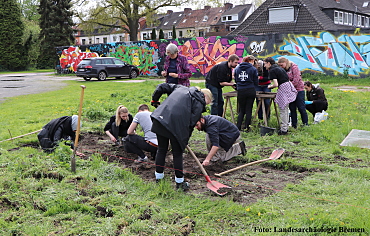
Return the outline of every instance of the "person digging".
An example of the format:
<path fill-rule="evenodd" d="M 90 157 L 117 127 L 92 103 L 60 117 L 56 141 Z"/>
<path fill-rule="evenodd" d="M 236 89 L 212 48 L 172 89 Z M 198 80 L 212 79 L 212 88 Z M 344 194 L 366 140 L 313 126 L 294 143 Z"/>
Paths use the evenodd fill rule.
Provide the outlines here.
<path fill-rule="evenodd" d="M 210 161 L 216 161 L 220 160 L 223 162 L 227 161 L 233 157 L 240 154 L 245 155 L 246 149 L 244 141 L 240 141 L 240 132 L 236 125 L 229 121 L 221 117 L 214 115 L 208 115 L 200 118 L 195 127 L 200 131 L 206 132 L 206 143 L 208 152 L 209 152 L 206 158 L 201 165 L 208 166 L 210 163 Z"/>

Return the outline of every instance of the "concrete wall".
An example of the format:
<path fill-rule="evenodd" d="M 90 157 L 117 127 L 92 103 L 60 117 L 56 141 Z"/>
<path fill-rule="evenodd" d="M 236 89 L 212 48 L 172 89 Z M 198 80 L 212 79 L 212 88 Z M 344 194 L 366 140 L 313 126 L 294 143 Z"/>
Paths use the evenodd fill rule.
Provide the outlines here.
<path fill-rule="evenodd" d="M 370 56 L 370 31 L 357 31 L 347 32 L 328 32 L 289 34 L 277 34 L 259 35 L 239 36 L 183 38 L 172 40 L 150 40 L 135 42 L 123 42 L 103 44 L 57 47 L 57 53 L 62 67 L 69 65 L 71 69 L 75 71 L 78 64 L 83 58 L 101 56 L 111 56 L 119 58 L 138 67 L 141 75 L 157 76 L 163 67 L 166 45 L 171 42 L 178 45 L 180 53 L 188 58 L 189 65 L 194 77 L 203 76 L 216 64 L 227 59 L 230 54 L 236 54 L 241 57 L 251 54 L 261 59 L 268 57 L 278 58 L 283 55 L 298 65 L 302 72 L 317 73 L 336 75 L 344 73 L 354 77 L 367 77 L 369 72 Z"/>

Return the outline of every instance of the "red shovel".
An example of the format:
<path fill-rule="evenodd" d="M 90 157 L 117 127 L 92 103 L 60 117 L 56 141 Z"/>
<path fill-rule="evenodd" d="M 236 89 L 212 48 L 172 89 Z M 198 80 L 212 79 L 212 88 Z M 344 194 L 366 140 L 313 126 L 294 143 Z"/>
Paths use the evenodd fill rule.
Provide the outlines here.
<path fill-rule="evenodd" d="M 245 167 L 248 166 L 263 162 L 270 160 L 275 160 L 279 158 L 285 151 L 285 149 L 281 148 L 280 148 L 273 151 L 269 158 L 264 159 L 255 161 L 250 163 L 245 164 L 234 168 L 214 175 L 220 177 L 223 175 L 234 171 Z"/>
<path fill-rule="evenodd" d="M 198 159 L 188 145 L 186 147 L 189 152 L 191 155 L 195 160 L 199 166 L 205 178 L 208 183 L 207 184 L 208 189 L 209 189 L 214 192 L 218 195 L 222 196 L 229 192 L 224 190 L 229 189 L 231 189 L 231 187 L 227 186 L 216 181 L 212 181 L 202 165 Z M 221 189 L 225 191 L 219 192 L 217 192 Z"/>

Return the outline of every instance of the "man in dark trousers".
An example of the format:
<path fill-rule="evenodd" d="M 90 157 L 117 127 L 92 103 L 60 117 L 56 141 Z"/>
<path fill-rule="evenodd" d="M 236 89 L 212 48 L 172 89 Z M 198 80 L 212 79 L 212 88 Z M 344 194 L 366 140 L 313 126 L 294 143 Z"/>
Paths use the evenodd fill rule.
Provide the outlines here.
<path fill-rule="evenodd" d="M 245 155 L 246 151 L 244 141 L 240 141 L 240 132 L 236 125 L 229 121 L 221 117 L 213 115 L 206 115 L 208 116 L 201 117 L 195 126 L 199 131 L 203 131 L 207 133 L 206 138 L 207 149 L 209 152 L 206 158 L 203 162 L 202 165 L 206 166 L 209 165 L 210 161 L 216 161 L 220 160 L 222 161 L 226 161 L 239 154 Z"/>
<path fill-rule="evenodd" d="M 211 109 L 211 114 L 221 116 L 223 115 L 223 109 L 224 101 L 222 93 L 222 88 L 225 86 L 233 86 L 236 84 L 232 82 L 232 69 L 236 67 L 239 62 L 239 57 L 235 54 L 233 54 L 228 57 L 228 61 L 222 62 L 213 66 L 206 76 L 205 81 L 206 79 L 206 87 L 212 92 L 213 98 Z"/>
<path fill-rule="evenodd" d="M 50 153 L 54 151 L 59 142 L 63 140 L 72 140 L 71 148 L 73 149 L 74 145 L 73 143 L 75 139 L 75 132 L 77 129 L 78 115 L 74 115 L 72 116 L 64 116 L 53 120 L 46 124 L 43 128 L 38 135 L 39 142 L 43 150 Z M 75 153 L 79 156 L 84 156 L 84 154 L 77 152 Z"/>

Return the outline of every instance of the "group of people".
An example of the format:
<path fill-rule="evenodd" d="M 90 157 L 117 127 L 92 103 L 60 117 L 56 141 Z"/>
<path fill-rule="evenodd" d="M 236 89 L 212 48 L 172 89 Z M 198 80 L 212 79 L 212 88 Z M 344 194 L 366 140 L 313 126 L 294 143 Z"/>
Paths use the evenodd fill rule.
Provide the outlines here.
<path fill-rule="evenodd" d="M 280 134 L 286 134 L 288 130 L 289 112 L 292 119 L 292 126 L 297 128 L 297 117 L 296 108 L 300 112 L 303 124 L 308 125 L 307 109 L 313 114 L 327 109 L 327 102 L 323 90 L 307 81 L 303 83 L 297 65 L 284 58 L 279 58 L 278 65 L 273 58 L 269 57 L 262 62 L 251 56 L 244 57 L 239 65 L 240 58 L 234 54 L 229 56 L 228 60 L 215 65 L 206 76 L 206 88 L 190 87 L 189 79 L 191 75 L 186 58 L 178 53 L 178 47 L 170 42 L 166 49 L 166 58 L 162 75 L 166 78 L 166 82 L 158 85 L 152 95 L 151 104 L 156 108 L 152 113 L 146 104 L 139 105 L 137 114 L 133 117 L 125 106 L 118 106 L 116 112 L 105 125 L 104 130 L 114 145 L 122 147 L 129 153 L 137 154 L 136 164 L 150 160 L 143 152 L 149 152 L 156 165 L 155 176 L 156 181 L 160 182 L 164 177 L 165 158 L 170 144 L 172 151 L 175 174 L 176 188 L 185 190 L 189 188 L 189 184 L 184 180 L 183 167 L 183 153 L 195 128 L 200 131 L 206 132 L 206 144 L 208 153 L 202 165 L 207 166 L 212 161 L 226 161 L 235 156 L 246 152 L 245 143 L 239 139 L 243 121 L 245 118 L 245 128 L 247 132 L 251 123 L 253 103 L 256 99 L 256 91 L 270 92 L 272 88 L 278 87 L 275 101 L 279 105 L 281 120 Z M 61 139 L 74 138 L 77 125 L 77 116 L 56 118 L 45 125 L 39 135 L 40 144 L 46 150 L 52 151 Z M 236 125 L 222 117 L 224 104 L 222 90 L 223 86 L 231 86 L 238 91 L 239 115 Z M 202 116 L 206 109 L 206 105 L 211 104 L 211 115 Z M 135 133 L 139 124 L 145 136 L 140 136 Z M 167 97 L 161 104 L 160 99 L 164 93 Z M 304 88 L 308 97 L 306 103 L 304 97 Z M 267 99 L 265 108 L 270 107 Z M 261 112 L 258 118 L 262 118 Z"/>
<path fill-rule="evenodd" d="M 306 109 L 314 116 L 316 113 L 327 109 L 328 105 L 323 88 L 313 86 L 309 81 L 303 82 L 300 71 L 297 64 L 290 62 L 286 57 L 280 57 L 277 62 L 271 57 L 267 57 L 264 61 L 256 59 L 255 57 L 250 55 L 243 58 L 239 65 L 239 57 L 234 54 L 229 56 L 228 61 L 223 62 L 216 65 L 210 70 L 205 79 L 207 88 L 211 90 L 214 98 L 211 110 L 212 115 L 222 116 L 224 102 L 222 92 L 223 86 L 232 86 L 237 92 L 238 107 L 239 107 L 237 123 L 237 128 L 242 131 L 249 131 L 252 118 L 252 113 L 254 101 L 259 102 L 256 98 L 257 91 L 266 92 L 270 92 L 274 88 L 279 88 L 276 94 L 275 101 L 279 107 L 281 124 L 278 132 L 279 136 L 288 134 L 289 120 L 290 117 L 292 127 L 296 129 L 298 124 L 297 111 L 299 111 L 302 121 L 302 125 L 308 125 L 308 117 Z M 266 112 L 269 116 L 270 99 L 264 99 Z M 259 109 L 258 114 L 259 119 L 263 119 L 261 109 Z M 305 100 L 305 89 L 306 93 L 307 102 Z"/>

